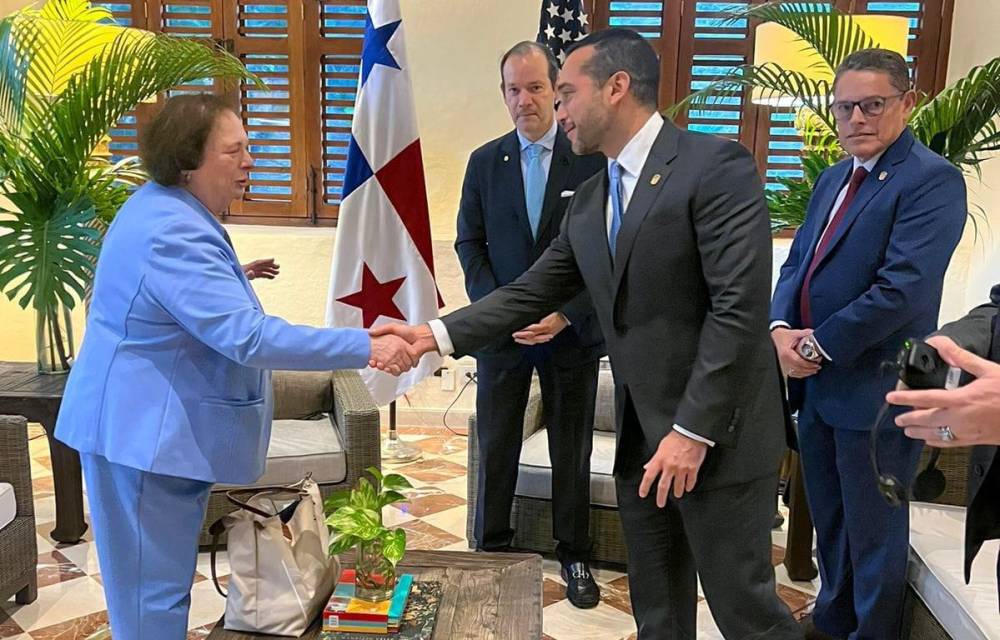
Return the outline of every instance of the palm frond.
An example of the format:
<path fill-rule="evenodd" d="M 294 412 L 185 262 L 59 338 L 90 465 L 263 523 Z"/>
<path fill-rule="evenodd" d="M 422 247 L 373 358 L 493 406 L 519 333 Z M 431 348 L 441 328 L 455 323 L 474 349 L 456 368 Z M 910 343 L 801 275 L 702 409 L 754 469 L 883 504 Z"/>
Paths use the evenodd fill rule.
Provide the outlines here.
<path fill-rule="evenodd" d="M 91 282 L 101 236 L 111 218 L 144 175 L 135 158 L 113 163 L 93 153 L 110 128 L 141 101 L 180 85 L 207 78 L 250 82 L 263 88 L 263 83 L 230 54 L 193 41 L 113 26 L 108 11 L 92 8 L 86 0 L 51 0 L 41 11 L 24 10 L 0 22 L 0 132 L 0 191 L 13 205 L 12 211 L 0 210 L 0 290 L 17 303 L 47 313 L 61 303 L 69 307 L 84 297 Z"/>
<path fill-rule="evenodd" d="M 791 97 L 797 106 L 809 108 L 832 130 L 836 130 L 836 125 L 829 108 L 830 84 L 824 80 L 814 80 L 799 72 L 784 69 L 772 63 L 761 65 L 746 64 L 736 67 L 725 75 L 715 78 L 705 87 L 691 94 L 666 110 L 667 115 L 674 116 L 686 112 L 693 107 L 704 108 L 730 100 L 735 97 L 743 98 L 748 89 L 760 89 L 766 98 Z"/>
<path fill-rule="evenodd" d="M 917 108 L 911 118 L 910 125 L 916 136 L 929 147 L 956 165 L 978 171 L 978 165 L 990 154 L 1000 151 L 1000 56 L 981 66 L 974 67 L 967 76 L 959 80 Z"/>
<path fill-rule="evenodd" d="M 19 42 L 15 32 L 15 16 L 0 19 L 0 131 L 11 133 L 20 130 L 27 89 L 27 79 L 30 59 L 26 52 L 31 50 L 33 43 L 30 37 Z"/>
<path fill-rule="evenodd" d="M 835 69 L 846 56 L 857 50 L 880 46 L 854 19 L 829 6 L 814 2 L 784 2 L 780 0 L 774 0 L 763 4 L 755 5 L 732 12 L 732 19 L 755 19 L 765 22 L 774 22 L 783 26 L 793 32 L 807 45 L 816 51 L 831 70 Z"/>

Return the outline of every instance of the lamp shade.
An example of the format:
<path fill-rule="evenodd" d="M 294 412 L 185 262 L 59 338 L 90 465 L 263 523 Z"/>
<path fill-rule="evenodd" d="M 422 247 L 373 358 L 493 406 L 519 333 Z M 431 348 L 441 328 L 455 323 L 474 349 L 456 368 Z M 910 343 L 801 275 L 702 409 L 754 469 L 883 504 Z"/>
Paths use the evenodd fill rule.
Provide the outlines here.
<path fill-rule="evenodd" d="M 759 66 L 769 62 L 785 70 L 798 72 L 813 80 L 833 82 L 834 72 L 816 50 L 792 31 L 775 22 L 767 22 L 757 26 L 755 34 L 754 65 Z M 908 51 L 909 20 L 904 16 L 884 15 L 843 15 L 838 17 L 845 23 L 849 20 L 854 22 L 882 48 L 898 52 L 905 57 Z M 775 106 L 799 106 L 794 98 L 777 94 L 769 90 L 756 87 L 751 91 L 751 99 L 754 103 Z"/>

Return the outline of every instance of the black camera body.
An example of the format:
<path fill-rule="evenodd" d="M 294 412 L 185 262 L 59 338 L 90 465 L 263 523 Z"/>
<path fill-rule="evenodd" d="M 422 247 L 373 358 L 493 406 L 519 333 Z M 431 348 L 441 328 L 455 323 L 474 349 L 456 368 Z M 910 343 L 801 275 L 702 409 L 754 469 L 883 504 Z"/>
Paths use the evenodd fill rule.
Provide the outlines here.
<path fill-rule="evenodd" d="M 951 367 L 940 356 L 935 348 L 921 340 L 907 339 L 896 358 L 896 367 L 899 379 L 911 389 L 940 389 L 953 388 L 968 383 L 971 378 L 959 369 Z"/>
<path fill-rule="evenodd" d="M 936 349 L 922 340 L 907 339 L 900 350 L 894 363 L 885 363 L 894 366 L 900 380 L 911 389 L 952 389 L 970 382 L 973 377 L 958 368 L 951 366 L 941 358 Z M 877 451 L 878 431 L 882 419 L 889 406 L 885 405 L 872 429 L 870 444 L 870 457 L 878 481 L 880 493 L 891 506 L 902 506 L 910 499 L 921 501 L 932 501 L 944 492 L 946 481 L 943 474 L 936 466 L 941 450 L 936 447 L 932 452 L 926 468 L 917 475 L 910 490 L 893 475 L 881 472 L 878 463 Z"/>

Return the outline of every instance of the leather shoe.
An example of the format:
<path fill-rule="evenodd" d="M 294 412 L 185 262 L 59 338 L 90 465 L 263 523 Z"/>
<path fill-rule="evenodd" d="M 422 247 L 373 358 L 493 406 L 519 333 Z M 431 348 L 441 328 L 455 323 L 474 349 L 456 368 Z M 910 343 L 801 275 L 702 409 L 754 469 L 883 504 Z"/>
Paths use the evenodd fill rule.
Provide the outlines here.
<path fill-rule="evenodd" d="M 804 633 L 805 640 L 841 640 L 837 637 L 826 633 L 817 628 L 813 621 L 812 614 L 806 616 L 799 621 L 800 627 Z"/>
<path fill-rule="evenodd" d="M 583 609 L 595 608 L 600 601 L 600 590 L 590 571 L 587 562 L 574 562 L 562 566 L 561 575 L 567 586 L 566 591 L 567 598 L 573 606 Z"/>

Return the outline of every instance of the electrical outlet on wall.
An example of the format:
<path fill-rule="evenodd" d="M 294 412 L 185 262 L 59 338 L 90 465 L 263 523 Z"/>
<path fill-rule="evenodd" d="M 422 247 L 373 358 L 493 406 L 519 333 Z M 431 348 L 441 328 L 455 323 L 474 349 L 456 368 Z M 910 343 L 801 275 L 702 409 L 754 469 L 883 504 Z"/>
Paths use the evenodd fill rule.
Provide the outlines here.
<path fill-rule="evenodd" d="M 463 385 L 474 376 L 476 369 L 475 364 L 460 364 L 457 368 L 457 384 Z"/>
<path fill-rule="evenodd" d="M 448 368 L 443 368 L 441 371 L 441 388 L 445 391 L 454 391 L 456 387 L 455 380 L 455 373 L 454 369 Z"/>

